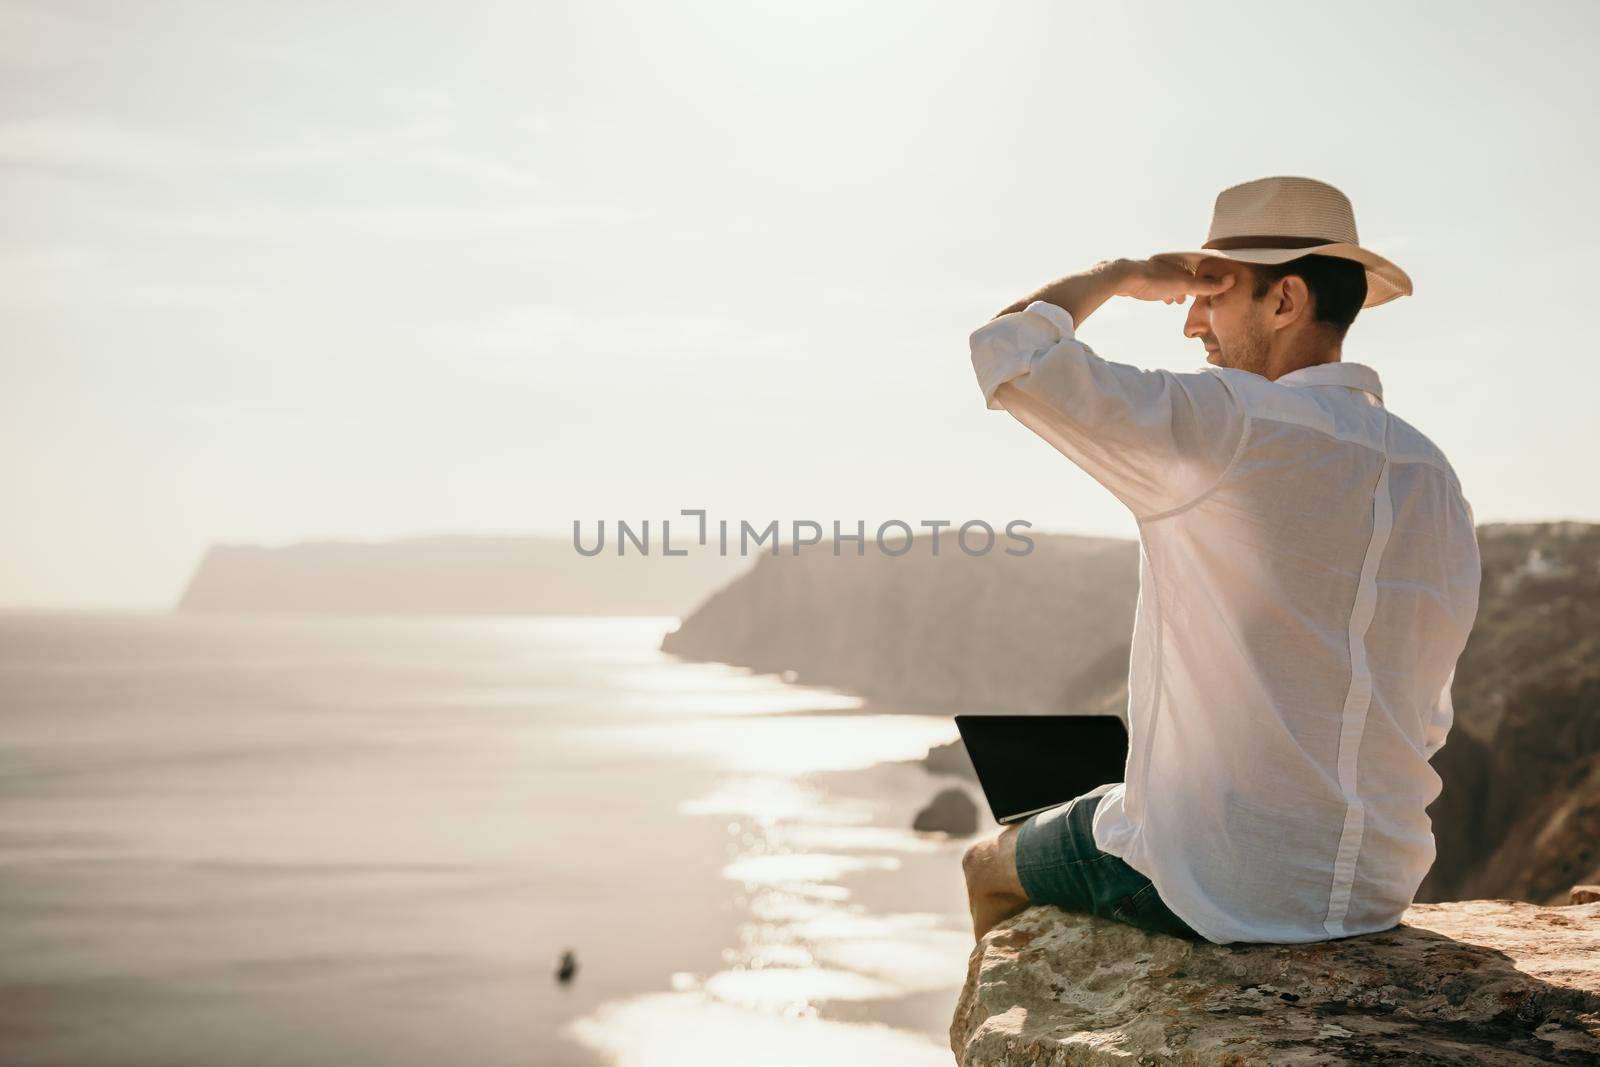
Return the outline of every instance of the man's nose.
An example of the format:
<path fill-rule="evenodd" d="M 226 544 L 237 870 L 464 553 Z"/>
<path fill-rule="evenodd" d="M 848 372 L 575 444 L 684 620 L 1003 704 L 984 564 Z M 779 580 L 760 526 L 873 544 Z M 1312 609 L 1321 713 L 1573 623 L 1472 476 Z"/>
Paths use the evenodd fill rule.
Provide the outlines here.
<path fill-rule="evenodd" d="M 1209 332 L 1209 309 L 1203 296 L 1196 296 L 1187 316 L 1183 332 L 1186 337 L 1196 338 L 1204 335 Z"/>

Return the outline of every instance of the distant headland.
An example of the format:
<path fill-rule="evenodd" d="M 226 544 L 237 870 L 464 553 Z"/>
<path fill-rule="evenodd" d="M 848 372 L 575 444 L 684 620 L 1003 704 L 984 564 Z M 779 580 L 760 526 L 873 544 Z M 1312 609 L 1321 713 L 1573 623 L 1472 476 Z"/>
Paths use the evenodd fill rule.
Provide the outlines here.
<path fill-rule="evenodd" d="M 719 586 L 750 566 L 750 560 L 701 552 L 682 557 L 632 555 L 585 557 L 575 552 L 570 538 L 440 536 L 380 542 L 314 541 L 279 547 L 220 545 L 208 549 L 175 606 L 181 611 L 458 615 L 638 615 L 683 616 Z"/>

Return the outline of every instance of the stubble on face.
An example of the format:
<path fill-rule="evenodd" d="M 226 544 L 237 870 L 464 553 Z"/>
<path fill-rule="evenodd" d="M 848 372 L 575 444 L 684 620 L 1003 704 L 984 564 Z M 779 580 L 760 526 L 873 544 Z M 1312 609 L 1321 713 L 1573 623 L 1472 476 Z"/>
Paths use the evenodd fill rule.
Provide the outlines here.
<path fill-rule="evenodd" d="M 1265 376 L 1269 358 L 1270 332 L 1261 317 L 1261 307 L 1254 297 L 1255 276 L 1247 266 L 1239 265 L 1234 268 L 1237 274 L 1233 297 L 1242 304 L 1243 313 L 1226 339 L 1216 334 L 1214 341 L 1218 348 L 1217 362 L 1222 366 L 1248 371 Z"/>
<path fill-rule="evenodd" d="M 1224 350 L 1224 354 L 1232 357 L 1234 367 L 1265 376 L 1269 358 L 1269 337 L 1267 329 L 1254 313 L 1242 321 L 1239 336 Z"/>

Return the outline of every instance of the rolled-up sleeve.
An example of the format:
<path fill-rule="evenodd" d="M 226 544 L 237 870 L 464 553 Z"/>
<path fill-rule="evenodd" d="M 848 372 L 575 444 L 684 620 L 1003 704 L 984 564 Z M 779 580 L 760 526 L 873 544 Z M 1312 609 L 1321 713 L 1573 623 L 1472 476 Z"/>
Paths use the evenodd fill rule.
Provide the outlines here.
<path fill-rule="evenodd" d="M 1141 519 L 1151 519 L 1192 502 L 1216 484 L 1231 463 L 1249 428 L 1244 409 L 1222 378 L 1207 371 L 1188 373 L 1144 369 L 1103 359 L 1076 338 L 1071 313 L 1055 305 L 1035 300 L 1023 311 L 1004 314 L 975 330 L 970 337 L 972 361 L 987 409 L 1004 409 L 1095 479 Z"/>

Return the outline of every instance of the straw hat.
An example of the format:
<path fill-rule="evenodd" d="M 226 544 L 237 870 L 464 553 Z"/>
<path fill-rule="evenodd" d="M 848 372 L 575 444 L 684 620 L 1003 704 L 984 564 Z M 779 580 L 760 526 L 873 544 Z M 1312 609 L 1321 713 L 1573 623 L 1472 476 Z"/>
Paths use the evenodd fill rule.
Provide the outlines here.
<path fill-rule="evenodd" d="M 1254 264 L 1279 264 L 1311 254 L 1355 260 L 1366 267 L 1368 293 L 1363 307 L 1375 306 L 1412 293 L 1412 281 L 1405 272 L 1385 258 L 1359 246 L 1351 201 L 1335 187 L 1314 179 L 1291 176 L 1273 176 L 1243 183 L 1225 189 L 1216 198 L 1209 235 L 1201 251 L 1166 252 L 1150 259 L 1174 263 L 1193 271 L 1202 258 L 1217 257 Z"/>

